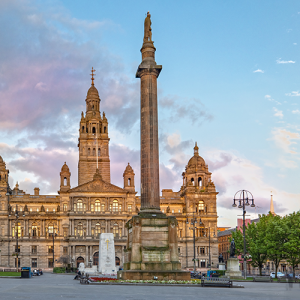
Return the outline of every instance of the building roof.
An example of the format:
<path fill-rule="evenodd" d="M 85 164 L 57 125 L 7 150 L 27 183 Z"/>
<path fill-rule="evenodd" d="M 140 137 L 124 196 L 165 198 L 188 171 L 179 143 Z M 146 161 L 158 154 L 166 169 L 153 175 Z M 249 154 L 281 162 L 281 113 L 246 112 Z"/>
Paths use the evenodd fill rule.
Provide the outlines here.
<path fill-rule="evenodd" d="M 230 235 L 233 234 L 231 233 L 236 231 L 236 228 L 232 228 L 230 229 L 218 232 L 218 237 Z"/>

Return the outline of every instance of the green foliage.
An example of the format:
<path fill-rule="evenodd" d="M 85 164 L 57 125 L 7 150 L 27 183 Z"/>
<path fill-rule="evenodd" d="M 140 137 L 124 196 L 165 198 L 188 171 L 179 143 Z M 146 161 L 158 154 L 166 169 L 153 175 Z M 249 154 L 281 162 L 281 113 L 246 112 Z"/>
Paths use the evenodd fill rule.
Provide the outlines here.
<path fill-rule="evenodd" d="M 0 276 L 16 276 L 20 277 L 21 276 L 21 272 L 0 272 Z"/>
<path fill-rule="evenodd" d="M 54 267 L 53 269 L 53 273 L 65 273 L 66 272 L 66 268 L 64 267 Z"/>
<path fill-rule="evenodd" d="M 260 220 L 256 223 L 248 224 L 245 231 L 246 247 L 246 254 L 250 259 L 247 261 L 254 267 L 258 267 L 261 273 L 263 264 L 268 260 L 273 261 L 275 265 L 276 278 L 277 276 L 277 271 L 279 264 L 282 260 L 286 260 L 293 268 L 293 272 L 295 275 L 295 268 L 300 262 L 300 211 L 285 216 L 282 218 L 279 216 L 275 216 L 271 214 L 260 216 Z M 234 232 L 233 231 L 231 241 L 234 237 L 236 248 L 236 255 L 243 255 L 243 236 L 242 231 L 238 230 Z"/>

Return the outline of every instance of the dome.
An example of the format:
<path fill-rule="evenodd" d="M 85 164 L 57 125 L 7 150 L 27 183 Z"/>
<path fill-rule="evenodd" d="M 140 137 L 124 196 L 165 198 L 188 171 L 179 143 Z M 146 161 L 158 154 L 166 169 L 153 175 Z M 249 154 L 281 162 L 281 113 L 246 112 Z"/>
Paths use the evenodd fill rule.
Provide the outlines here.
<path fill-rule="evenodd" d="M 66 163 L 67 162 L 65 162 L 61 169 L 61 172 L 70 172 L 69 169 L 69 168 Z"/>
<path fill-rule="evenodd" d="M 133 173 L 134 172 L 132 168 L 128 162 L 128 165 L 127 165 L 125 170 L 124 173 Z"/>
<path fill-rule="evenodd" d="M 97 88 L 93 85 L 95 84 L 92 84 L 87 93 L 87 99 L 90 98 L 94 98 L 99 99 L 99 94 Z"/>
<path fill-rule="evenodd" d="M 194 149 L 194 155 L 189 161 L 187 166 L 187 170 L 189 168 L 198 168 L 205 167 L 205 162 L 203 158 L 199 155 L 198 151 L 199 149 L 196 141 Z"/>

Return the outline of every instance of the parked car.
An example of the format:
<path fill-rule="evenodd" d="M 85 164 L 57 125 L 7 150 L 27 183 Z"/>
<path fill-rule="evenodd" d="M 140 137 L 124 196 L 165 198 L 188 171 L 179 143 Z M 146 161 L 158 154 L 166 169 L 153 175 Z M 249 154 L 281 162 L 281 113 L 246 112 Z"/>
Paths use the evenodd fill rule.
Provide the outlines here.
<path fill-rule="evenodd" d="M 33 272 L 33 276 L 40 276 L 41 274 L 39 270 L 38 269 L 34 269 Z"/>
<path fill-rule="evenodd" d="M 277 272 L 277 278 L 285 277 L 285 273 L 284 275 L 282 272 Z M 271 274 L 270 272 L 270 276 L 271 278 L 275 278 L 275 272 L 272 272 Z"/>

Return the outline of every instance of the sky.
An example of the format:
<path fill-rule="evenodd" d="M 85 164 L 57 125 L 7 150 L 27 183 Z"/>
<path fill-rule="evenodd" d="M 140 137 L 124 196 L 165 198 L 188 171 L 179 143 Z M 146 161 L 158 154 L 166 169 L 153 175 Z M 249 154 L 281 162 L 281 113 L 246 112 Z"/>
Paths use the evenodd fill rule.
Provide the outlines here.
<path fill-rule="evenodd" d="M 141 61 L 140 49 L 143 41 L 143 23 L 148 10 L 151 14 L 153 39 L 156 50 L 156 62 L 163 66 L 158 82 L 160 173 L 160 188 L 179 191 L 182 183 L 182 174 L 188 161 L 192 157 L 194 144 L 197 140 L 200 154 L 207 163 L 217 190 L 218 225 L 233 227 L 242 211 L 232 207 L 234 194 L 241 189 L 249 190 L 253 195 L 256 208 L 246 209 L 250 219 L 269 211 L 271 192 L 273 196 L 275 212 L 284 215 L 300 209 L 300 140 L 300 47 L 300 2 L 291 0 L 197 1 L 138 1 L 14 0 L 0 0 L 0 153 L 10 171 L 10 184 L 13 188 L 17 181 L 23 190 L 33 194 L 33 187 L 39 187 L 41 194 L 56 194 L 59 189 L 59 171 L 66 160 L 71 172 L 71 187 L 77 186 L 78 149 L 77 144 L 81 111 L 85 111 L 85 97 L 91 83 L 90 78 L 91 68 L 96 69 L 95 83 L 101 99 L 100 110 L 105 112 L 109 123 L 111 174 L 111 182 L 123 187 L 122 173 L 129 161 L 136 174 L 136 190 L 140 190 L 139 150 L 140 146 L 139 109 L 140 84 L 134 73 Z"/>

